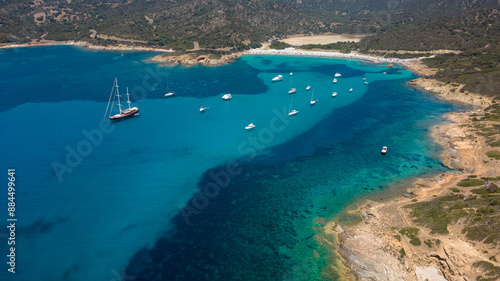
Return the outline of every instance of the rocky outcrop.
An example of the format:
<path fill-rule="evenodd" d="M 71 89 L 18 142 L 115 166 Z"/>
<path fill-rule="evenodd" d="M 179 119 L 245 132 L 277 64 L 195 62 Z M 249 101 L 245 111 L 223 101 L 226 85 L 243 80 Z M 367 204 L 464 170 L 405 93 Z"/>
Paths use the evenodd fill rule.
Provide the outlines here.
<path fill-rule="evenodd" d="M 491 105 L 492 100 L 490 98 L 473 93 L 463 90 L 465 84 L 451 83 L 446 83 L 433 79 L 423 78 L 420 78 L 412 80 L 407 84 L 419 87 L 427 91 L 435 94 L 438 98 L 449 101 L 458 102 L 484 107 Z"/>
<path fill-rule="evenodd" d="M 244 53 L 231 53 L 233 54 L 223 55 L 219 58 L 215 58 L 210 55 L 183 54 L 181 55 L 162 55 L 156 56 L 150 59 L 150 60 L 154 62 L 170 64 L 175 65 L 175 64 L 190 65 L 220 65 L 230 63 L 243 54 Z"/>

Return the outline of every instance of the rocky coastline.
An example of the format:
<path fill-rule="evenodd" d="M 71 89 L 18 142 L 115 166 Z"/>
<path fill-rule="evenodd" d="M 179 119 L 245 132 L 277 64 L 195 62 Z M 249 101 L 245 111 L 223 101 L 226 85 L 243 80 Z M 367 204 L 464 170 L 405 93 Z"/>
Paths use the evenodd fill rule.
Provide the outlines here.
<path fill-rule="evenodd" d="M 462 221 L 448 225 L 449 234 L 437 234 L 425 227 L 414 222 L 409 210 L 406 206 L 415 202 L 430 201 L 437 197 L 450 196 L 451 190 L 455 190 L 460 181 L 478 177 L 498 177 L 500 173 L 500 161 L 492 159 L 485 154 L 491 149 L 486 138 L 477 132 L 477 118 L 485 115 L 485 109 L 495 101 L 490 98 L 464 91 L 462 84 L 453 83 L 447 84 L 430 78 L 418 78 L 408 83 L 434 94 L 443 100 L 471 105 L 472 109 L 466 112 L 454 112 L 445 115 L 447 122 L 431 127 L 431 137 L 444 148 L 441 159 L 444 164 L 457 172 L 446 172 L 430 178 L 421 178 L 411 182 L 406 196 L 381 202 L 367 200 L 356 207 L 348 214 L 361 218 L 361 222 L 356 225 L 343 225 L 335 219 L 324 228 L 324 235 L 332 237 L 331 241 L 339 241 L 335 248 L 336 255 L 342 259 L 341 269 L 346 273 L 343 280 L 406 280 L 410 281 L 429 280 L 478 280 L 487 274 L 477 263 L 486 261 L 494 266 L 499 266 L 494 255 L 500 254 L 500 247 L 495 244 L 487 244 L 471 240 L 464 235 Z M 419 240 L 426 241 L 427 245 L 415 246 L 397 230 L 419 228 Z M 418 62 L 414 62 L 412 70 L 422 76 L 429 77 L 434 70 L 425 68 Z M 472 188 L 460 188 L 461 195 L 473 197 Z"/>
<path fill-rule="evenodd" d="M 230 63 L 244 54 L 243 52 L 238 52 L 240 53 L 223 54 L 218 57 L 214 55 L 208 54 L 199 55 L 194 53 L 183 54 L 177 55 L 159 55 L 154 57 L 149 60 L 153 62 L 171 65 L 179 65 L 190 66 L 199 65 L 216 66 Z"/>

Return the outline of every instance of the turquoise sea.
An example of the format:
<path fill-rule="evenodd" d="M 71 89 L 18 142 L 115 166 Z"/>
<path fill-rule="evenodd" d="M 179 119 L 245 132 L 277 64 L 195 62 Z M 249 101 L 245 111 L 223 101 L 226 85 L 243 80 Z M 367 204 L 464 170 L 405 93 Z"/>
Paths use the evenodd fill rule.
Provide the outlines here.
<path fill-rule="evenodd" d="M 447 170 L 436 158 L 439 148 L 428 139 L 428 128 L 441 120 L 439 116 L 456 108 L 405 84 L 415 76 L 406 70 L 361 61 L 325 58 L 273 56 L 244 56 L 231 64 L 217 67 L 168 67 L 146 62 L 154 53 L 128 52 L 97 52 L 69 46 L 0 49 L 0 138 L 1 171 L 16 168 L 16 274 L 8 273 L 7 217 L 7 175 L 0 191 L 3 204 L 0 250 L 3 262 L 0 280 L 327 280 L 335 280 L 335 274 L 324 268 L 335 259 L 317 239 L 325 218 L 329 219 L 360 197 L 381 192 L 395 182 Z M 140 116 L 114 123 L 103 118 L 115 76 L 123 94 L 128 86 L 133 106 L 139 106 Z M 313 88 L 316 105 L 310 105 L 312 91 L 305 91 L 307 84 Z M 284 81 L 272 83 L 271 79 L 280 73 Z M 164 98 L 167 89 L 177 92 L 174 97 Z M 336 84 L 331 83 L 336 72 L 343 74 Z M 230 102 L 221 99 L 223 93 L 232 93 Z M 296 116 L 288 117 L 289 108 L 300 111 Z M 385 145 L 390 149 L 386 156 L 381 155 L 380 150 Z M 295 95 L 287 95 L 290 86 L 298 89 Z M 257 126 L 251 131 L 244 130 L 250 122 Z M 204 114 L 199 112 L 200 105 L 210 107 Z"/>

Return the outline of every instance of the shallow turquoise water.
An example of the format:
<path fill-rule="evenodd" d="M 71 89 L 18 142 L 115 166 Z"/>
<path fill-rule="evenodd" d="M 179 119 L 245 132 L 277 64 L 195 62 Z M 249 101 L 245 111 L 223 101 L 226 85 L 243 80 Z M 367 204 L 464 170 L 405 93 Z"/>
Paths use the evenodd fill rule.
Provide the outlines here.
<path fill-rule="evenodd" d="M 393 181 L 446 169 L 432 157 L 436 148 L 426 140 L 427 128 L 454 107 L 438 101 L 426 94 L 403 85 L 414 76 L 408 71 L 350 60 L 297 57 L 246 56 L 229 65 L 218 67 L 161 67 L 143 61 L 152 54 L 142 53 L 95 52 L 64 46 L 0 51 L 0 83 L 3 102 L 0 107 L 0 131 L 6 132 L 1 140 L 2 169 L 17 168 L 18 260 L 16 277 L 20 280 L 110 280 L 134 276 L 134 280 L 151 280 L 159 276 L 168 280 L 315 280 L 330 257 L 312 238 L 316 232 L 315 218 L 329 218 L 358 196 L 383 189 Z M 122 92 L 127 85 L 141 113 L 139 117 L 116 123 L 101 122 L 114 77 L 118 77 Z M 314 88 L 315 107 L 309 105 L 312 91 L 304 91 L 307 84 Z M 71 169 L 62 174 L 53 169 L 56 162 Z M 176 92 L 176 97 L 164 99 L 167 86 Z M 221 101 L 221 95 L 227 92 L 234 94 L 232 101 Z M 290 105 L 300 112 L 294 117 L 286 116 Z M 332 82 L 335 72 L 341 72 L 343 76 L 335 86 Z M 284 81 L 272 84 L 271 79 L 278 74 L 284 75 Z M 72 150 L 85 152 L 81 159 L 70 156 Z M 385 144 L 390 152 L 382 157 L 379 150 Z M 253 122 L 257 127 L 249 132 L 243 128 Z M 201 104 L 210 108 L 202 115 L 198 110 Z M 298 89 L 295 95 L 286 94 L 290 86 Z M 229 179 L 224 176 L 231 171 L 237 171 Z M 94 133 L 94 143 L 85 135 Z M 338 97 L 331 98 L 332 91 L 338 91 Z M 2 241 L 0 251 L 8 251 Z M 368 86 L 361 78 L 367 76 Z"/>

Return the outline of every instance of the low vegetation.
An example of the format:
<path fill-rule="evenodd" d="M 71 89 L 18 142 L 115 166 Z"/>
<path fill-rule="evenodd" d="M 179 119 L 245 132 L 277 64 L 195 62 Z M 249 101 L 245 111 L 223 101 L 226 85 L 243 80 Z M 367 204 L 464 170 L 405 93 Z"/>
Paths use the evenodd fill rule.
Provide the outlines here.
<path fill-rule="evenodd" d="M 457 185 L 461 187 L 467 187 L 480 186 L 485 184 L 486 183 L 482 180 L 478 179 L 473 179 L 467 178 L 469 179 L 465 179 L 459 182 Z"/>
<path fill-rule="evenodd" d="M 291 45 L 285 42 L 275 40 L 271 43 L 270 48 L 273 49 L 284 49 L 290 47 L 291 47 Z"/>
<path fill-rule="evenodd" d="M 405 227 L 401 229 L 400 228 L 399 232 L 401 235 L 406 236 L 410 239 L 410 243 L 415 246 L 419 246 L 421 245 L 421 241 L 418 237 L 418 234 L 420 230 L 417 228 L 409 227 Z"/>
<path fill-rule="evenodd" d="M 493 264 L 487 261 L 481 261 L 473 263 L 473 267 L 479 270 L 484 273 L 485 277 L 481 276 L 478 276 L 476 280 L 479 281 L 492 281 L 500 279 L 500 267 L 496 266 Z"/>
<path fill-rule="evenodd" d="M 410 204 L 404 207 L 411 209 L 410 213 L 416 223 L 430 229 L 432 234 L 449 234 L 448 226 L 456 223 L 460 220 L 464 227 L 461 232 L 468 240 L 479 241 L 485 244 L 496 244 L 500 242 L 500 236 L 498 232 L 500 228 L 500 189 L 495 181 L 498 181 L 498 177 L 477 179 L 475 178 L 467 178 L 462 186 L 470 187 L 481 186 L 480 188 L 473 188 L 469 190 L 462 190 L 460 194 L 455 193 L 435 198 L 429 201 L 421 202 Z"/>

